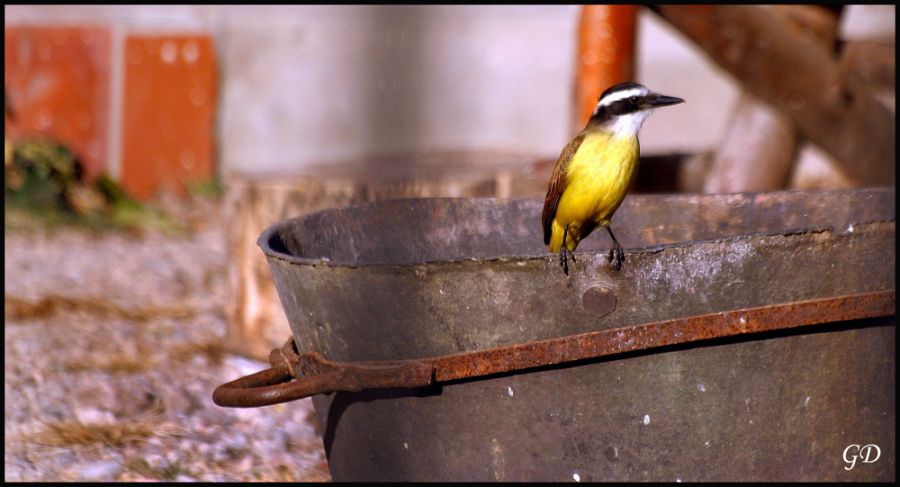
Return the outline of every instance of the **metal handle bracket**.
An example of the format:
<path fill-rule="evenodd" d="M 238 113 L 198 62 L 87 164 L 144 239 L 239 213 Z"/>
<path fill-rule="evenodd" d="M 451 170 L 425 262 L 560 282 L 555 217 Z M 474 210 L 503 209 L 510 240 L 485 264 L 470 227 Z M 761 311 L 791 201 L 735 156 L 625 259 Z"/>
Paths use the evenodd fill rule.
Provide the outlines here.
<path fill-rule="evenodd" d="M 895 290 L 887 290 L 735 310 L 598 331 L 483 350 L 423 359 L 343 363 L 330 361 L 313 351 L 298 355 L 292 338 L 280 349 L 272 349 L 269 359 L 273 367 L 219 386 L 212 394 L 216 405 L 227 407 L 256 407 L 276 404 L 319 394 L 341 391 L 355 392 L 367 389 L 390 388 L 413 388 L 453 380 L 471 378 L 623 353 L 703 340 L 834 322 L 895 315 Z"/>

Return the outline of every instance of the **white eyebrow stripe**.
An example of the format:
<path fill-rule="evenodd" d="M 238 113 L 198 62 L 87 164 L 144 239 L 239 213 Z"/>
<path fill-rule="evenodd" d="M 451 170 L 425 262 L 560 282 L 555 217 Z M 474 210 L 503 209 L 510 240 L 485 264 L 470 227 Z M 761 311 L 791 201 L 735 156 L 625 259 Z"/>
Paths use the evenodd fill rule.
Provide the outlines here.
<path fill-rule="evenodd" d="M 600 101 L 599 106 L 608 106 L 613 103 L 617 101 L 625 99 L 632 96 L 639 96 L 644 94 L 644 91 L 639 88 L 634 88 L 629 90 L 613 93 L 604 98 Z"/>

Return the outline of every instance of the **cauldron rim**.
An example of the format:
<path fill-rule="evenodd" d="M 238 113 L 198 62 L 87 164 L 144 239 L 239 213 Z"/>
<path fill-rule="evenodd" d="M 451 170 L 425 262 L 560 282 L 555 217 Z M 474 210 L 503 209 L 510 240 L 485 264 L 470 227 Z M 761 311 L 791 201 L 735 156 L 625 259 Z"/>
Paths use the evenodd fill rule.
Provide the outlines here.
<path fill-rule="evenodd" d="M 434 205 L 459 205 L 474 202 L 495 205 L 532 205 L 539 208 L 543 201 L 533 198 L 445 197 L 419 197 L 415 198 L 400 198 L 358 203 L 341 207 L 327 208 L 279 221 L 266 228 L 257 240 L 257 244 L 268 258 L 280 260 L 297 265 L 342 268 L 406 268 L 412 266 L 422 266 L 456 264 L 476 262 L 528 262 L 537 260 L 558 259 L 557 255 L 546 251 L 538 253 L 501 254 L 489 257 L 464 257 L 440 259 L 406 260 L 401 262 L 336 260 L 325 257 L 302 257 L 291 253 L 281 239 L 281 233 L 284 229 L 312 218 L 321 218 L 325 215 L 346 212 L 356 212 L 392 205 L 405 205 L 426 203 Z M 628 253 L 655 253 L 664 249 L 681 248 L 712 242 L 732 242 L 761 236 L 803 233 L 842 232 L 847 230 L 826 224 L 789 228 L 778 228 L 765 231 L 747 231 L 711 238 L 700 238 L 649 245 L 626 246 Z M 753 192 L 710 195 L 696 194 L 644 194 L 639 197 L 653 199 L 658 198 L 662 201 L 667 198 L 710 200 L 714 199 L 731 200 L 744 202 L 757 199 L 771 197 L 778 198 L 793 194 L 816 196 L 839 194 L 853 195 L 862 192 L 880 193 L 889 192 L 893 198 L 893 187 L 844 190 L 792 190 L 769 192 Z M 604 258 L 608 249 L 578 250 L 576 255 L 599 259 Z M 886 221 L 895 221 L 892 213 Z"/>

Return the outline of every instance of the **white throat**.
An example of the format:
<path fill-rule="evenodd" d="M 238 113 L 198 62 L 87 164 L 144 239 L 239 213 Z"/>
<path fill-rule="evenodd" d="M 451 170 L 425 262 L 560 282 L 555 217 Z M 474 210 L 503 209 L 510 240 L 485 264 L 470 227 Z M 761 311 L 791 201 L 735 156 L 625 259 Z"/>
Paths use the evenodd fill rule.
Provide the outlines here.
<path fill-rule="evenodd" d="M 647 109 L 636 112 L 622 115 L 616 117 L 605 124 L 605 128 L 613 133 L 613 137 L 633 137 L 637 135 L 641 127 L 651 113 L 651 109 Z"/>

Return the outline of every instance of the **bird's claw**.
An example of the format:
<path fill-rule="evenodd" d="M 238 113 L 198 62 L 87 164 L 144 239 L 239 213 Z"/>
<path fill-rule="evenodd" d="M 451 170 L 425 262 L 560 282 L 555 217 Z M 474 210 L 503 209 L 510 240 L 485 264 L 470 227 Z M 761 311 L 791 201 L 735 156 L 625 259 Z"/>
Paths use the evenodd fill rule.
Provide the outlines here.
<path fill-rule="evenodd" d="M 571 257 L 573 263 L 577 262 L 573 253 L 567 250 L 564 246 L 560 251 L 560 264 L 565 275 L 568 276 L 568 257 Z"/>
<path fill-rule="evenodd" d="M 612 263 L 615 271 L 621 270 L 622 265 L 624 261 L 624 251 L 622 247 L 617 245 L 612 248 L 609 253 L 608 258 L 608 262 Z"/>

